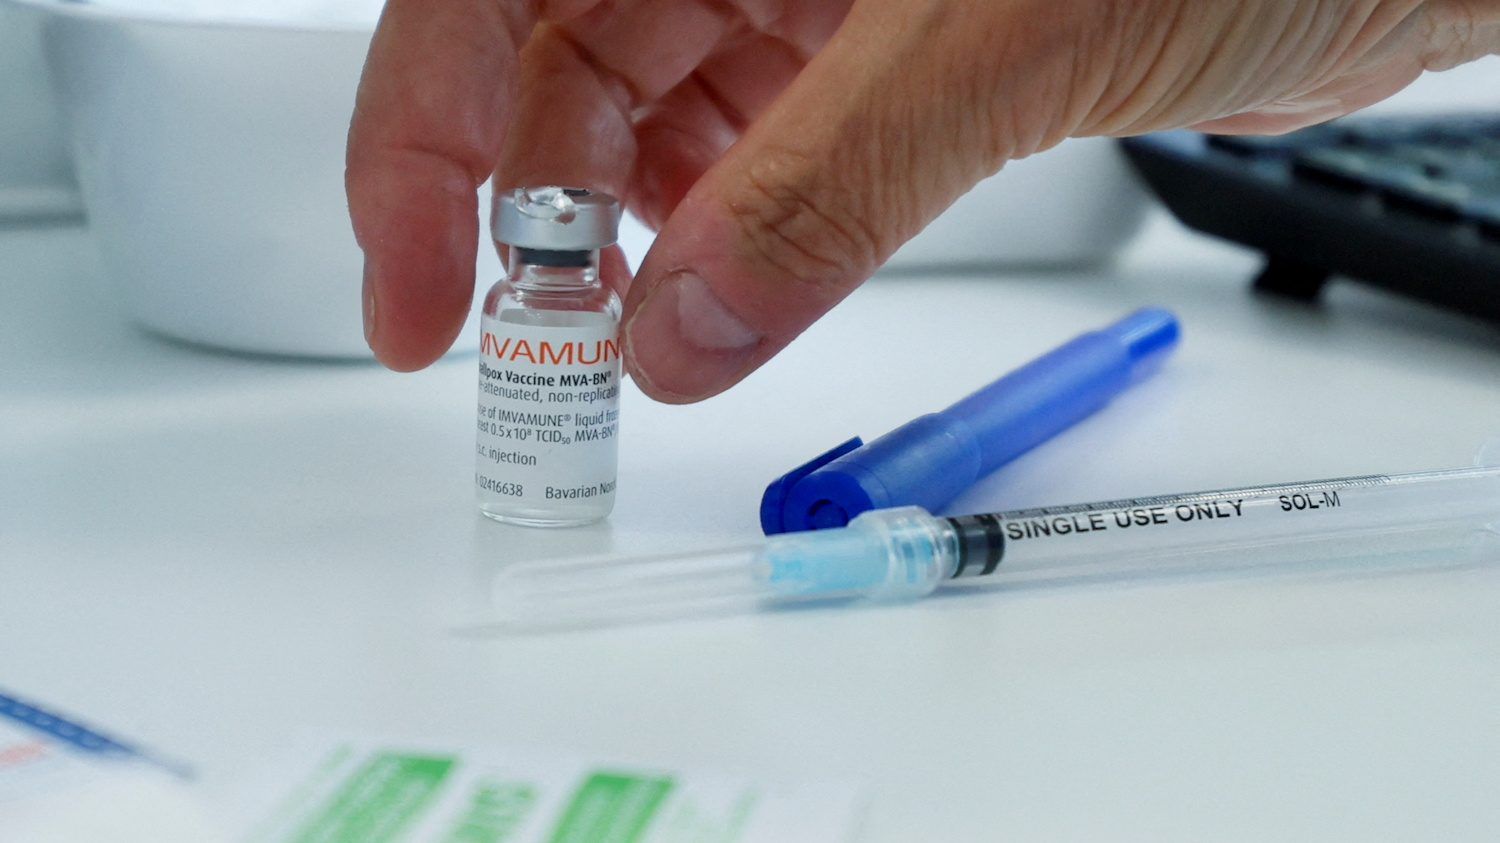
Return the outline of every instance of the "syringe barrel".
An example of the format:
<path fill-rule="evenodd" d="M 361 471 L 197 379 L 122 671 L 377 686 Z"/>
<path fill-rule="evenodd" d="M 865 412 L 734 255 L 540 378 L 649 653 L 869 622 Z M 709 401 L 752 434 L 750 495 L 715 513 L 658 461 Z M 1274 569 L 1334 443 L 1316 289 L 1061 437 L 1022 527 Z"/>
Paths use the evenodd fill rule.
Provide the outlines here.
<path fill-rule="evenodd" d="M 1440 551 L 1465 546 L 1482 529 L 1500 519 L 1500 469 L 1477 468 L 1392 476 L 1381 475 L 1023 510 L 950 520 L 967 551 L 953 575 L 958 582 L 977 577 L 996 583 L 1081 576 L 1127 576 L 1183 566 L 1212 568 L 1216 559 L 1233 568 L 1309 559 L 1374 558 L 1418 551 Z"/>
<path fill-rule="evenodd" d="M 496 620 L 508 627 L 576 626 L 745 611 L 786 602 L 854 598 L 895 599 L 920 597 L 943 585 L 1136 577 L 1174 568 L 1207 571 L 1313 561 L 1377 562 L 1383 558 L 1453 560 L 1479 536 L 1494 535 L 1500 520 L 1500 468 L 1478 468 L 1392 476 L 1371 476 L 941 518 L 916 507 L 876 510 L 860 514 L 846 528 L 774 535 L 764 545 L 630 559 L 594 559 L 518 563 L 501 572 L 495 580 Z"/>

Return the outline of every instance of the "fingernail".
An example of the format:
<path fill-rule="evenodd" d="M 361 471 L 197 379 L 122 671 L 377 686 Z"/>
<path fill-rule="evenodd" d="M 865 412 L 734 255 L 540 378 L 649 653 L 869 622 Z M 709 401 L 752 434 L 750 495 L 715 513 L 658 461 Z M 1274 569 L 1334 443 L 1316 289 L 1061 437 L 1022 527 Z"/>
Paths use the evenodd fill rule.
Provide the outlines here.
<path fill-rule="evenodd" d="M 363 305 L 362 309 L 364 334 L 368 344 L 373 344 L 375 335 L 376 321 L 375 323 L 376 303 L 374 288 L 370 280 L 368 268 L 364 274 L 362 290 L 362 299 Z"/>
<path fill-rule="evenodd" d="M 662 397 L 693 400 L 715 394 L 743 374 L 763 337 L 728 310 L 703 279 L 692 273 L 678 272 L 652 290 L 625 328 L 626 349 L 632 372 L 649 393 Z"/>

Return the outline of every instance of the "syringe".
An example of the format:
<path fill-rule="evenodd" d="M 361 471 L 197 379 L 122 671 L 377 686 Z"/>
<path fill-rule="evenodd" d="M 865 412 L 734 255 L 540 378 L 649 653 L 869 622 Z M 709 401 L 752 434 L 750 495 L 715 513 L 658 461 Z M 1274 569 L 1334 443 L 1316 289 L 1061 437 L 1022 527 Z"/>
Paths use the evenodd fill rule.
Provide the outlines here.
<path fill-rule="evenodd" d="M 1176 569 L 1215 570 L 1343 560 L 1363 563 L 1461 560 L 1486 537 L 1500 539 L 1500 467 L 1483 467 L 1396 475 L 1375 475 L 943 518 L 914 507 L 868 511 L 843 528 L 772 536 L 761 545 L 628 559 L 517 562 L 496 575 L 495 598 L 499 623 L 516 628 L 573 627 L 744 611 L 796 602 L 858 598 L 885 600 L 918 598 L 946 586 L 1133 577 Z"/>

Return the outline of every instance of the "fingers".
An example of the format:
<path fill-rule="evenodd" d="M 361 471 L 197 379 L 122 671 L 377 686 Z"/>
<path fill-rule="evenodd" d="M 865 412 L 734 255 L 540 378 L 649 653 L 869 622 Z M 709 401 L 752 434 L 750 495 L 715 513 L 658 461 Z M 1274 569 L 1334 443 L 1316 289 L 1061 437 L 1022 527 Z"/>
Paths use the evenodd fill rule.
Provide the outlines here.
<path fill-rule="evenodd" d="M 1298 129 L 1356 111 L 1392 96 L 1418 78 L 1424 71 L 1446 69 L 1500 50 L 1500 3 L 1493 0 L 1453 0 L 1421 4 L 1387 29 L 1376 29 L 1368 44 L 1355 39 L 1326 51 L 1346 56 L 1309 89 L 1246 110 L 1241 113 L 1195 124 L 1192 128 L 1202 131 L 1223 133 L 1280 133 Z"/>
<path fill-rule="evenodd" d="M 625 187 L 625 177 L 635 156 L 635 144 L 629 118 L 632 105 L 620 82 L 595 71 L 556 27 L 543 24 L 521 54 L 520 98 L 495 175 L 496 195 L 510 188 L 539 184 L 575 185 L 620 195 Z"/>
<path fill-rule="evenodd" d="M 1423 63 L 1427 70 L 1442 71 L 1490 55 L 1500 55 L 1500 0 L 1428 0 L 1427 48 L 1424 52 Z"/>
<path fill-rule="evenodd" d="M 465 320 L 473 293 L 477 230 L 476 187 L 487 177 L 498 157 L 515 92 L 516 51 L 534 23 L 529 3 L 474 0 L 436 4 L 415 0 L 391 0 L 382 16 L 360 85 L 347 151 L 346 187 L 356 240 L 365 252 L 364 309 L 367 338 L 378 359 L 395 370 L 413 370 L 429 364 L 449 348 Z"/>
<path fill-rule="evenodd" d="M 780 39 L 758 34 L 741 39 L 707 59 L 699 69 L 665 96 L 637 121 L 635 129 L 639 152 L 630 190 L 632 212 L 657 231 L 695 182 L 737 141 L 750 122 L 761 114 L 799 73 L 806 62 L 798 51 Z"/>
<path fill-rule="evenodd" d="M 978 44 L 963 3 L 856 6 L 837 35 L 731 150 L 696 183 L 671 215 L 638 274 L 627 301 L 624 333 L 628 364 L 640 387 L 660 401 L 685 402 L 702 399 L 729 387 L 773 355 L 866 278 L 901 243 L 1016 150 L 1008 138 L 995 133 L 1006 121 L 993 119 L 990 101 L 1004 86 L 1003 82 L 976 92 L 972 78 L 985 70 L 945 56 L 947 50 L 965 57 L 1005 51 L 992 31 Z"/>
<path fill-rule="evenodd" d="M 612 190 L 625 198 L 634 153 L 628 118 L 631 110 L 677 86 L 733 27 L 790 27 L 798 36 L 819 41 L 839 3 L 814 4 L 806 10 L 784 8 L 784 0 L 656 0 L 603 4 L 596 0 L 554 0 L 539 3 L 553 33 L 534 53 L 537 69 L 525 83 L 528 100 L 516 107 L 521 84 L 518 52 L 536 23 L 538 0 L 452 0 L 441 5 L 414 0 L 390 0 L 373 41 L 350 131 L 346 183 L 356 238 L 365 253 L 364 310 L 367 338 L 378 359 L 395 370 L 422 368 L 447 350 L 461 326 L 472 296 L 477 219 L 474 191 L 501 158 L 496 184 L 573 181 Z M 606 254 L 603 269 L 612 284 L 625 285 L 624 262 Z M 507 126 L 515 124 L 511 143 L 506 147 Z"/>
<path fill-rule="evenodd" d="M 694 0 L 646 0 L 623 9 L 604 4 L 559 24 L 543 24 L 521 54 L 520 102 L 494 179 L 498 190 L 530 184 L 560 184 L 584 186 L 628 199 L 637 150 L 632 114 L 636 108 L 663 95 L 695 69 L 734 25 L 734 16 L 715 4 Z M 628 265 L 617 247 L 601 254 L 600 276 L 623 296 L 630 284 Z"/>
<path fill-rule="evenodd" d="M 704 0 L 642 0 L 620 10 L 607 3 L 561 24 L 542 26 L 522 53 L 522 98 L 496 178 L 497 187 L 510 187 L 535 183 L 575 183 L 624 197 L 635 154 L 632 111 L 656 100 L 689 75 L 718 44 L 733 24 L 733 15 Z"/>

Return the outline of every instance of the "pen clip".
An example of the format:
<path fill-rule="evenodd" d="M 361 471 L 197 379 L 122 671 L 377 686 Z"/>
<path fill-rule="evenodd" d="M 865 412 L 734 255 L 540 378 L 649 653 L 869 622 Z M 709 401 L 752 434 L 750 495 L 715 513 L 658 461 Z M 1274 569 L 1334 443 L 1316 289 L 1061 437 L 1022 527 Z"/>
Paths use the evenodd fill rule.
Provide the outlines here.
<path fill-rule="evenodd" d="M 856 436 L 783 475 L 768 486 L 763 496 L 760 509 L 761 526 L 766 536 L 786 532 L 784 507 L 788 496 L 795 485 L 808 475 L 839 458 L 863 446 L 863 440 Z"/>

